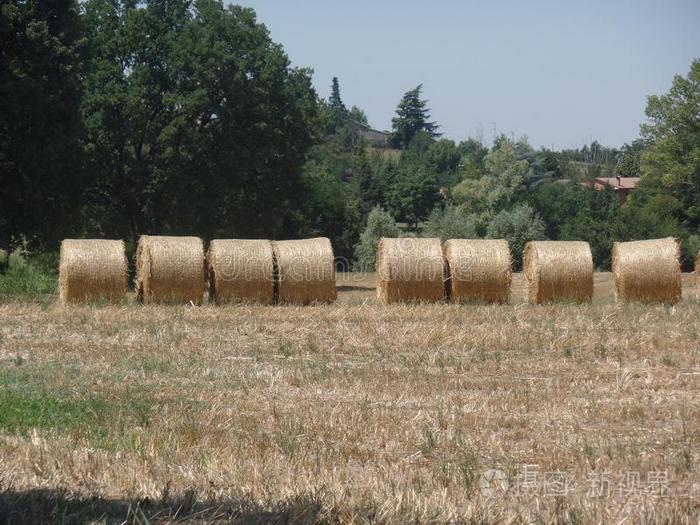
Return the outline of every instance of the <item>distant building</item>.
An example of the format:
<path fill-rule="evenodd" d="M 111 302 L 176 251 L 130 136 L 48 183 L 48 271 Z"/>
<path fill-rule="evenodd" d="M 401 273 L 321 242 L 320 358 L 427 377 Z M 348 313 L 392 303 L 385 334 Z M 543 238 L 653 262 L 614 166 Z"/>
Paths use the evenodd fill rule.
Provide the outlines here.
<path fill-rule="evenodd" d="M 638 185 L 640 178 L 638 177 L 622 177 L 619 176 L 615 177 L 605 177 L 595 178 L 593 186 L 595 190 L 602 191 L 607 188 L 611 188 L 615 191 L 620 203 L 624 203 L 627 197 Z"/>
<path fill-rule="evenodd" d="M 372 146 L 384 148 L 389 146 L 390 137 L 391 135 L 389 132 L 376 130 L 356 121 L 351 121 L 350 126 Z"/>

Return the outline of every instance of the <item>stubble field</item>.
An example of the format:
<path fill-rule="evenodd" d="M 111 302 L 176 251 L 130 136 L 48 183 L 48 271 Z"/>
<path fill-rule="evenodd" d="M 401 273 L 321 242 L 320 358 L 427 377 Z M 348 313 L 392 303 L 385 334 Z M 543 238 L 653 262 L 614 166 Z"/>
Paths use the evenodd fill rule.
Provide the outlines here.
<path fill-rule="evenodd" d="M 373 275 L 341 275 L 338 304 L 317 307 L 213 306 L 91 306 L 62 308 L 49 301 L 0 303 L 0 523 L 95 523 L 442 522 L 450 520 L 472 523 L 699 523 L 700 503 L 700 305 L 692 289 L 692 276 L 684 275 L 684 301 L 676 306 L 615 305 L 608 274 L 597 274 L 594 304 L 531 306 L 522 303 L 522 278 L 515 276 L 513 304 L 502 306 L 411 305 L 383 307 L 374 302 Z"/>

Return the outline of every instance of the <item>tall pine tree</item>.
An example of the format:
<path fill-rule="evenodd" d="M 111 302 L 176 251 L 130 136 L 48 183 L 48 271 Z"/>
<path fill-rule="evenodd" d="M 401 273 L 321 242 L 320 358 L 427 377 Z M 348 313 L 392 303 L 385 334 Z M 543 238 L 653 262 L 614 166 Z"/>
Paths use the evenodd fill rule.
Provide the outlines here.
<path fill-rule="evenodd" d="M 430 122 L 430 110 L 427 106 L 427 100 L 421 98 L 422 83 L 415 88 L 405 93 L 396 110 L 397 116 L 392 119 L 393 133 L 392 140 L 392 144 L 396 147 L 404 148 L 408 146 L 413 137 L 420 131 L 424 131 L 433 138 L 439 137 L 441 133 L 437 133 L 438 125 L 434 122 Z"/>
<path fill-rule="evenodd" d="M 337 77 L 333 77 L 331 95 L 329 99 L 329 105 L 331 113 L 332 122 L 334 130 L 336 130 L 344 124 L 348 117 L 349 113 L 341 98 L 340 93 L 339 82 Z"/>

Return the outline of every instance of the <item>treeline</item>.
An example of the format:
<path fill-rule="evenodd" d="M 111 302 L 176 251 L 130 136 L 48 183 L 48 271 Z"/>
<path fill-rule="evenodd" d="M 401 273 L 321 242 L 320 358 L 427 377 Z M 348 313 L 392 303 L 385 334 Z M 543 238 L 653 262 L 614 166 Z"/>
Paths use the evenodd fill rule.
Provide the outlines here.
<path fill-rule="evenodd" d="M 311 71 L 292 67 L 282 47 L 272 41 L 252 10 L 212 0 L 149 0 L 142 2 L 104 0 L 10 1 L 0 10 L 0 247 L 8 251 L 19 246 L 31 251 L 52 251 L 63 237 L 125 238 L 132 244 L 140 234 L 198 234 L 205 238 L 295 238 L 319 235 L 331 237 L 336 254 L 363 269 L 371 268 L 379 235 L 428 235 L 442 237 L 502 237 L 508 239 L 519 262 L 523 244 L 532 239 L 579 239 L 591 242 L 597 266 L 608 268 L 612 241 L 673 235 L 683 240 L 685 264 L 700 247 L 700 61 L 694 61 L 687 77 L 676 76 L 669 94 L 650 98 L 639 140 L 615 150 L 594 142 L 581 148 L 560 151 L 534 150 L 525 139 L 500 135 L 487 144 L 480 136 L 456 142 L 441 137 L 419 86 L 407 92 L 399 102 L 386 145 L 367 140 L 368 118 L 360 108 L 344 106 L 338 80 L 333 78 L 329 99 L 320 98 L 311 85 Z M 594 191 L 590 186 L 594 176 L 642 176 L 640 187 L 621 205 L 612 191 Z"/>

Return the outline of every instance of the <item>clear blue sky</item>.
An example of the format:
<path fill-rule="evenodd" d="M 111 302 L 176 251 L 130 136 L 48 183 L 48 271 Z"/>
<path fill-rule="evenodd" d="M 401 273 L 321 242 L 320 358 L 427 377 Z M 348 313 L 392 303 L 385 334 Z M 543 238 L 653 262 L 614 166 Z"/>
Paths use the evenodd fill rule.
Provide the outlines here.
<path fill-rule="evenodd" d="M 528 136 L 532 145 L 560 148 L 582 145 L 596 139 L 604 145 L 618 146 L 637 137 L 648 95 L 667 92 L 675 73 L 687 74 L 692 59 L 700 56 L 700 0 L 636 1 L 521 1 L 375 0 L 245 0 L 236 3 L 254 8 L 275 41 L 282 44 L 294 65 L 314 68 L 314 85 L 321 96 L 328 97 L 332 76 L 339 76 L 342 98 L 347 106 L 356 105 L 366 110 L 371 126 L 387 130 L 402 93 L 422 82 L 425 97 L 429 99 L 433 118 L 447 137 L 457 140 L 482 132 L 484 141 L 490 143 L 494 132 Z"/>

